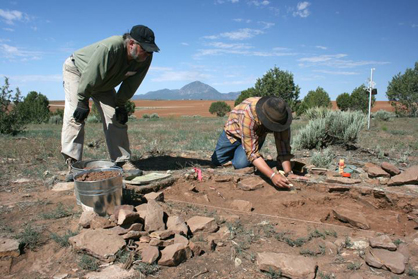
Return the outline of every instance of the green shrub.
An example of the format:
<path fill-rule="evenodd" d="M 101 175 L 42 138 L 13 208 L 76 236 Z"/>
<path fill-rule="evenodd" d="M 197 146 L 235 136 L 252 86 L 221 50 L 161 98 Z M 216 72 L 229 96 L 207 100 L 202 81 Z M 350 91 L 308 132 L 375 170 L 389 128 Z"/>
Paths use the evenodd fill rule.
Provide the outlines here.
<path fill-rule="evenodd" d="M 62 124 L 63 122 L 63 118 L 59 115 L 53 115 L 49 118 L 48 123 L 51 124 Z"/>
<path fill-rule="evenodd" d="M 17 235 L 16 236 L 17 239 L 19 239 L 19 243 L 25 247 L 27 247 L 30 249 L 32 249 L 39 245 L 40 239 L 40 235 L 42 235 L 29 224 L 25 227 L 23 231 Z"/>
<path fill-rule="evenodd" d="M 368 88 L 365 87 L 365 85 L 361 85 L 353 90 L 350 97 L 350 109 L 353 110 L 358 110 L 367 113 L 369 109 L 369 101 L 370 95 Z M 376 97 L 372 96 L 372 101 L 371 106 L 372 108 L 375 102 L 375 98 Z"/>
<path fill-rule="evenodd" d="M 128 100 L 125 105 L 126 108 L 128 113 L 128 116 L 131 116 L 135 111 L 136 106 L 134 102 L 130 100 Z"/>
<path fill-rule="evenodd" d="M 226 102 L 222 101 L 217 101 L 219 102 L 213 102 L 210 107 L 208 111 L 212 114 L 216 114 L 218 117 L 222 117 L 226 115 L 231 109 L 231 108 Z"/>
<path fill-rule="evenodd" d="M 99 269 L 99 261 L 93 257 L 85 254 L 83 254 L 79 261 L 78 265 L 81 269 L 86 270 L 95 271 Z"/>
<path fill-rule="evenodd" d="M 50 211 L 51 212 L 41 214 L 41 215 L 43 219 L 57 219 L 67 217 L 73 215 L 73 212 L 71 208 L 69 207 L 65 208 L 63 204 L 60 201 L 57 206 L 58 207 L 54 209 L 56 210 Z"/>
<path fill-rule="evenodd" d="M 148 114 L 143 114 L 142 117 L 144 119 L 149 119 L 150 117 L 150 115 Z"/>
<path fill-rule="evenodd" d="M 292 139 L 292 144 L 295 149 L 304 149 L 323 148 L 332 145 L 338 144 L 349 145 L 355 143 L 358 137 L 359 132 L 364 126 L 366 122 L 366 116 L 360 112 L 353 112 L 331 111 L 323 118 L 312 119 L 304 128 L 300 129 L 298 134 Z"/>
<path fill-rule="evenodd" d="M 371 117 L 382 121 L 388 121 L 392 118 L 396 117 L 396 115 L 394 113 L 383 110 L 380 110 L 376 112 L 371 114 Z"/>
<path fill-rule="evenodd" d="M 49 105 L 49 101 L 47 97 L 42 94 L 35 91 L 31 91 L 23 100 L 22 102 L 18 103 L 17 108 L 20 116 L 24 123 L 45 123 L 49 120 L 50 114 Z"/>
<path fill-rule="evenodd" d="M 336 103 L 338 107 L 341 111 L 347 111 L 349 108 L 350 110 L 351 102 L 351 97 L 349 93 L 341 93 L 336 99 Z"/>
<path fill-rule="evenodd" d="M 151 119 L 159 119 L 159 115 L 156 113 L 152 113 L 150 116 Z"/>
<path fill-rule="evenodd" d="M 16 91 L 13 97 L 12 96 L 13 90 L 9 90 L 9 84 L 8 79 L 9 78 L 5 77 L 5 84 L 1 87 L 0 98 L 0 133 L 5 134 L 16 135 L 21 132 L 25 129 L 23 120 L 20 116 L 18 111 L 17 106 L 21 99 L 20 94 L 21 94 L 19 88 L 16 88 Z"/>
<path fill-rule="evenodd" d="M 418 117 L 418 62 L 415 62 L 415 66 L 413 69 L 407 68 L 404 74 L 398 73 L 389 83 L 386 94 L 387 98 L 391 101 L 391 105 L 395 107 L 395 111 L 396 115 L 401 116 Z"/>
<path fill-rule="evenodd" d="M 325 149 L 321 150 L 318 152 L 314 152 L 309 162 L 317 167 L 324 168 L 328 168 L 334 160 L 334 154 L 329 147 Z"/>
<path fill-rule="evenodd" d="M 329 114 L 332 112 L 329 108 L 325 107 L 313 107 L 306 110 L 305 113 L 306 118 L 311 120 L 314 119 L 322 118 L 326 118 L 328 114 Z"/>
<path fill-rule="evenodd" d="M 287 71 L 282 71 L 276 66 L 269 70 L 262 78 L 258 78 L 254 87 L 255 88 L 249 88 L 246 90 L 242 91 L 240 96 L 236 99 L 235 104 L 236 105 L 240 103 L 245 99 L 249 97 L 260 96 L 260 97 L 269 96 L 274 96 L 283 98 L 294 111 L 296 110 L 296 105 L 298 101 L 300 92 L 300 87 L 294 84 L 293 74 Z"/>
<path fill-rule="evenodd" d="M 78 232 L 73 232 L 70 230 L 69 230 L 62 236 L 57 235 L 59 234 L 51 233 L 51 239 L 55 241 L 57 243 L 62 247 L 68 247 L 70 244 L 68 240 L 69 240 L 69 238 L 74 236 L 78 234 Z"/>
<path fill-rule="evenodd" d="M 100 116 L 99 118 L 95 115 L 89 115 L 86 120 L 86 123 L 100 123 L 101 121 Z"/>
<path fill-rule="evenodd" d="M 332 105 L 331 100 L 328 93 L 323 89 L 323 88 L 319 87 L 314 91 L 312 90 L 307 93 L 303 100 L 303 103 L 305 103 L 307 108 L 320 107 L 330 108 Z"/>

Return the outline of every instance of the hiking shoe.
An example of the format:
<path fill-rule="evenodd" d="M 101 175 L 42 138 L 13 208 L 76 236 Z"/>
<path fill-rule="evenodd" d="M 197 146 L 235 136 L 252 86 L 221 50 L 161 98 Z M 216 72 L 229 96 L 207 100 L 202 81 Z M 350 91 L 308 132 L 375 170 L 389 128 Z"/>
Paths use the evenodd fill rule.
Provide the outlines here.
<path fill-rule="evenodd" d="M 69 157 L 67 159 L 66 157 L 65 163 L 67 166 L 69 174 L 72 170 L 72 166 L 77 160 L 73 158 Z"/>
<path fill-rule="evenodd" d="M 73 181 L 72 165 L 77 161 L 76 159 L 69 157 L 67 157 L 65 161 L 65 165 L 66 164 L 68 169 L 67 173 L 65 177 L 65 182 L 69 182 Z"/>
<path fill-rule="evenodd" d="M 121 168 L 122 168 L 124 174 L 128 175 L 129 176 L 141 176 L 143 173 L 143 171 L 137 168 L 132 162 L 128 161 L 124 161 L 122 162 L 117 162 L 116 165 L 117 166 Z"/>

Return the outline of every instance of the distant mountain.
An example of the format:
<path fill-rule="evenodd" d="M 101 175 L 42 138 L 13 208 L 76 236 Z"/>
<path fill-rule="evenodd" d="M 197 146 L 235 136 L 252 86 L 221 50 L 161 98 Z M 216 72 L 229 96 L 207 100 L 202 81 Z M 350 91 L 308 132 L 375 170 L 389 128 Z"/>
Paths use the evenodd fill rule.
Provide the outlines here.
<path fill-rule="evenodd" d="M 155 100 L 155 99 L 162 100 L 235 100 L 239 96 L 241 92 L 220 93 L 212 87 L 206 84 L 199 81 L 195 81 L 184 86 L 180 89 L 162 89 L 160 90 L 147 92 L 146 94 L 134 95 L 132 99 L 135 100 L 142 99 Z"/>

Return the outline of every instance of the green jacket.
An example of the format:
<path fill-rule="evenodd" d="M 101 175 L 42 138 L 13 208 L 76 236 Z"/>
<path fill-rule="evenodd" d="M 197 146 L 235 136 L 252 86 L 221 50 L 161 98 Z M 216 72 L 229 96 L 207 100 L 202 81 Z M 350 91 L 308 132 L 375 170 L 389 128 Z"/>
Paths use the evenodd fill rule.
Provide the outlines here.
<path fill-rule="evenodd" d="M 116 95 L 116 106 L 123 106 L 135 93 L 139 86 L 142 82 L 150 66 L 152 59 L 152 55 L 147 58 L 144 62 L 137 62 L 134 60 L 128 61 L 127 50 L 124 44 L 123 36 L 113 36 L 78 50 L 73 55 L 75 65 L 81 74 L 81 78 L 79 84 L 77 93 L 79 101 L 87 102 L 92 95 L 111 90 L 121 84 Z"/>

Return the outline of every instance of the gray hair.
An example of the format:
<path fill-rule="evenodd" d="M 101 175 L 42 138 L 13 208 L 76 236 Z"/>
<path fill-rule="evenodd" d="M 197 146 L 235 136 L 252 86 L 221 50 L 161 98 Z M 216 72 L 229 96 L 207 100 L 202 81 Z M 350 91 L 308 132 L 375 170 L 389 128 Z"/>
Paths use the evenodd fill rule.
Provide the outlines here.
<path fill-rule="evenodd" d="M 139 44 L 139 42 L 138 42 L 134 39 L 131 37 L 130 33 L 126 33 L 124 34 L 123 35 L 124 45 L 127 46 L 130 40 L 132 40 L 136 43 Z"/>

